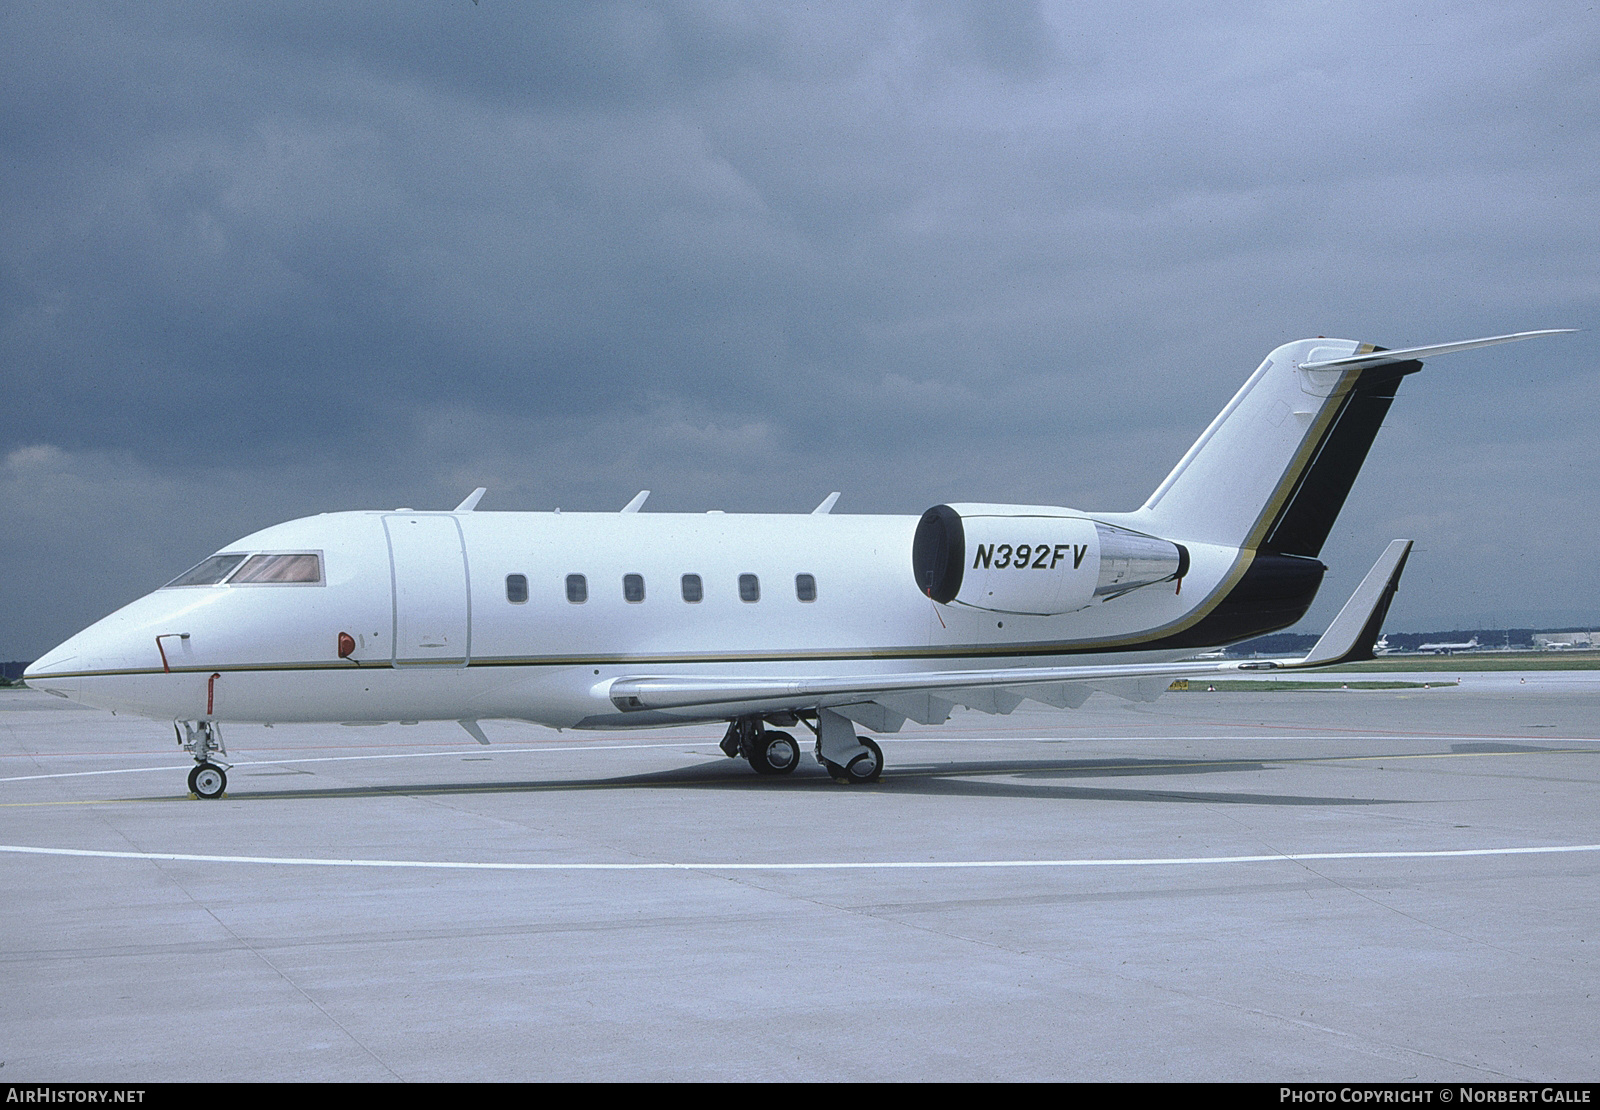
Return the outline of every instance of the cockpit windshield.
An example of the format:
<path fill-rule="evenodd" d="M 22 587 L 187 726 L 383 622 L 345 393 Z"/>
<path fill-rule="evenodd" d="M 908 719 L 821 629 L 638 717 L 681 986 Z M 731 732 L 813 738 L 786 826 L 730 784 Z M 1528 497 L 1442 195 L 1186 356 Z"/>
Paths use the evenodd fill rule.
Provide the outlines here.
<path fill-rule="evenodd" d="M 215 585 L 224 579 L 248 557 L 244 554 L 218 554 L 208 558 L 178 577 L 166 584 L 165 588 L 185 586 L 194 586 Z"/>
<path fill-rule="evenodd" d="M 287 553 L 283 554 L 261 554 L 252 556 L 245 564 L 229 581 L 230 585 L 253 583 L 319 583 L 322 579 L 319 556 L 314 553 Z"/>
<path fill-rule="evenodd" d="M 262 554 L 232 553 L 213 555 L 163 587 L 208 586 L 225 583 L 229 585 L 320 584 L 323 580 L 320 554 L 312 552 Z"/>

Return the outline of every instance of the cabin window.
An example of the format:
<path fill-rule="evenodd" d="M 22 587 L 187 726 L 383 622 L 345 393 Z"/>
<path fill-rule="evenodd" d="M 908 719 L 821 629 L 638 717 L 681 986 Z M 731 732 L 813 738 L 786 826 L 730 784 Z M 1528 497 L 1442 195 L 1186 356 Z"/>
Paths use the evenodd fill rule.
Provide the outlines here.
<path fill-rule="evenodd" d="M 581 604 L 587 601 L 587 588 L 585 575 L 579 574 L 571 574 L 566 577 L 566 595 L 569 602 L 575 604 Z"/>
<path fill-rule="evenodd" d="M 250 584 L 317 584 L 322 582 L 320 556 L 314 553 L 287 553 L 283 554 L 261 554 L 252 556 L 230 579 L 229 585 Z"/>
<path fill-rule="evenodd" d="M 626 574 L 623 579 L 624 596 L 626 601 L 632 603 L 641 603 L 645 597 L 645 589 L 643 577 L 638 574 Z"/>
<path fill-rule="evenodd" d="M 745 602 L 758 602 L 760 595 L 759 581 L 757 576 L 753 574 L 740 574 L 739 579 L 739 589 L 740 599 Z"/>
<path fill-rule="evenodd" d="M 168 583 L 163 588 L 169 587 L 214 585 L 222 581 L 242 562 L 248 557 L 244 554 L 220 554 L 211 556 Z"/>
<path fill-rule="evenodd" d="M 521 604 L 526 602 L 528 598 L 528 585 L 526 576 L 521 574 L 511 574 L 506 577 L 506 595 L 509 602 L 516 604 Z"/>
<path fill-rule="evenodd" d="M 685 602 L 698 603 L 703 600 L 703 586 L 701 576 L 694 574 L 684 574 L 681 579 L 682 597 Z"/>
<path fill-rule="evenodd" d="M 795 579 L 796 593 L 798 600 L 802 602 L 814 602 L 816 598 L 816 585 L 814 576 L 810 574 L 798 574 Z"/>

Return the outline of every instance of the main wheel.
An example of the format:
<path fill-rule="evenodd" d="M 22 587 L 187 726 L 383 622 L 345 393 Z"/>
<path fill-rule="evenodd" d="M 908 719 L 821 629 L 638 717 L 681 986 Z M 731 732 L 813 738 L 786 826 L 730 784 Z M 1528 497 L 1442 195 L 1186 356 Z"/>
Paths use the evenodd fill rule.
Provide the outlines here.
<path fill-rule="evenodd" d="M 188 777 L 188 785 L 191 792 L 201 799 L 215 799 L 221 797 L 226 788 L 226 775 L 222 768 L 207 762 L 198 764 L 192 769 Z"/>
<path fill-rule="evenodd" d="M 798 743 L 791 734 L 784 732 L 766 733 L 763 757 L 771 774 L 788 774 L 796 768 L 800 760 L 800 751 Z"/>
<path fill-rule="evenodd" d="M 858 736 L 856 740 L 869 751 L 856 757 L 844 768 L 844 777 L 852 784 L 878 782 L 881 776 L 884 764 L 883 754 L 880 747 L 870 739 Z"/>
<path fill-rule="evenodd" d="M 868 750 L 852 759 L 846 767 L 828 760 L 822 761 L 825 768 L 835 781 L 849 785 L 877 782 L 881 776 L 884 764 L 881 748 L 869 738 L 858 736 L 856 741 Z"/>
<path fill-rule="evenodd" d="M 757 738 L 750 757 L 750 763 L 758 773 L 766 775 L 780 775 L 792 772 L 798 764 L 800 754 L 798 745 L 793 736 L 786 732 L 764 732 Z"/>

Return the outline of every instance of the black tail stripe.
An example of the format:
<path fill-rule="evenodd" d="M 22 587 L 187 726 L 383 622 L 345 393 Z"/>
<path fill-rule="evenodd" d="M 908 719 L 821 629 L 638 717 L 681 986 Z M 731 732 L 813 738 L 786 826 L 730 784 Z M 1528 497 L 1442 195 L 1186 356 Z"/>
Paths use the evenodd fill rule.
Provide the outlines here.
<path fill-rule="evenodd" d="M 1394 398 L 1401 377 L 1421 369 L 1423 363 L 1413 360 L 1366 370 L 1345 398 L 1288 498 L 1267 531 L 1262 547 L 1268 551 L 1312 557 L 1318 555 L 1351 489 Z"/>

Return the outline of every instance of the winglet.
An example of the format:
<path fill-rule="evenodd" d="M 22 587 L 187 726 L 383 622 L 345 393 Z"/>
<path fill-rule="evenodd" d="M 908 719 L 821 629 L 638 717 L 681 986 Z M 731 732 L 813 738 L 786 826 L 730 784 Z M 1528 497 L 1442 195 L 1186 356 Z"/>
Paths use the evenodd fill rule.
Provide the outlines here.
<path fill-rule="evenodd" d="M 840 496 L 840 491 L 831 492 L 813 511 L 811 515 L 829 515 Z"/>
<path fill-rule="evenodd" d="M 486 492 L 486 487 L 478 487 L 461 502 L 453 511 L 456 512 L 472 512 Z"/>
<path fill-rule="evenodd" d="M 621 513 L 635 513 L 639 512 L 649 495 L 651 491 L 647 489 L 641 491 L 620 510 Z"/>
<path fill-rule="evenodd" d="M 1303 659 L 1281 665 L 1293 669 L 1326 666 L 1337 663 L 1374 658 L 1373 650 L 1414 541 L 1397 539 L 1392 542 L 1355 591 L 1327 630 Z"/>
<path fill-rule="evenodd" d="M 461 719 L 457 723 L 474 738 L 479 744 L 487 746 L 490 742 L 476 719 Z"/>

